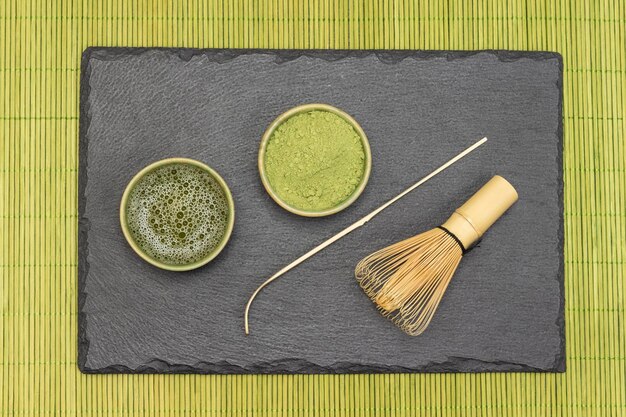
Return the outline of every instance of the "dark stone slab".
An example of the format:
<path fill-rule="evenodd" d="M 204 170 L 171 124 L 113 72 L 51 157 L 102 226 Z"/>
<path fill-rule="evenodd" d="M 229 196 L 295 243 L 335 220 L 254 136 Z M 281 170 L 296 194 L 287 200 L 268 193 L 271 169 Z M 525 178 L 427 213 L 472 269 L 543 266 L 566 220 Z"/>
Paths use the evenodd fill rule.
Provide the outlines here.
<path fill-rule="evenodd" d="M 342 52 L 127 49 L 88 48 L 83 57 L 81 85 L 79 231 L 79 364 L 82 372 L 318 373 L 353 372 L 526 371 L 561 371 L 565 370 L 563 301 L 561 57 L 553 53 L 505 52 Z M 408 337 L 380 315 L 353 278 L 353 267 L 367 253 L 435 226 L 496 172 L 513 182 L 521 200 L 491 229 L 480 244 L 464 258 L 429 329 L 420 337 Z M 154 268 L 135 255 L 124 240 L 118 222 L 118 206 L 125 186 L 136 172 L 151 162 L 171 156 L 193 157 L 214 167 L 231 186 L 236 206 L 236 224 L 230 243 L 213 263 L 190 273 L 173 273 Z M 333 217 L 318 219 L 301 218 L 282 210 L 265 192 L 258 177 L 256 162 L 259 141 L 266 126 L 285 109 L 307 102 L 329 103 L 347 111 L 359 121 L 370 138 L 374 166 L 368 187 L 355 205 Z M 252 291 L 275 271 L 387 200 L 484 135 L 491 139 L 484 147 L 379 215 L 376 219 L 284 276 L 260 295 L 252 309 L 250 337 L 243 333 L 243 308 Z"/>

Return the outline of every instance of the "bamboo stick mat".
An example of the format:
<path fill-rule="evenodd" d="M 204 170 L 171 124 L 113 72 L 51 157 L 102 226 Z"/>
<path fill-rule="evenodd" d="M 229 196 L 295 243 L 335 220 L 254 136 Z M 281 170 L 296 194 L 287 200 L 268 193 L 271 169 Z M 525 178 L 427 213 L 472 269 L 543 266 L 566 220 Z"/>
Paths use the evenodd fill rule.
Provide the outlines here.
<path fill-rule="evenodd" d="M 0 0 L 0 272 L 2 315 L 0 330 L 0 415 L 5 416 L 282 416 L 390 416 L 394 415 L 477 416 L 613 416 L 626 415 L 626 141 L 624 118 L 626 99 L 626 6 L 623 0 L 480 1 L 332 0 L 181 1 L 178 5 L 164 0 L 138 4 L 130 1 Z M 559 51 L 564 59 L 565 288 L 566 292 L 567 372 L 562 374 L 319 375 L 315 376 L 81 375 L 77 368 L 77 171 L 79 62 L 82 50 L 88 46 L 167 46 L 257 48 L 509 49 Z"/>

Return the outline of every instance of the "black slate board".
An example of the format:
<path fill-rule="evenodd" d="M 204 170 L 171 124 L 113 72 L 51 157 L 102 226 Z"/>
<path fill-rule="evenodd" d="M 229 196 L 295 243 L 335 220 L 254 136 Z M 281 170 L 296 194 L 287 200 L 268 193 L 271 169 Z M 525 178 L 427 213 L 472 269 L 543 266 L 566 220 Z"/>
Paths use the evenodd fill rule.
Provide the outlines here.
<path fill-rule="evenodd" d="M 84 372 L 297 373 L 487 371 L 561 371 L 565 370 L 563 300 L 561 59 L 558 54 L 522 52 L 346 52 L 88 48 L 83 55 L 81 87 L 79 207 L 79 368 Z M 144 262 L 129 249 L 119 228 L 118 205 L 126 184 L 137 171 L 155 160 L 174 156 L 193 157 L 214 167 L 230 185 L 236 204 L 236 224 L 230 243 L 215 261 L 191 273 L 176 273 L 159 270 Z M 496 172 L 513 182 L 521 199 L 488 233 L 480 244 L 464 258 L 428 330 L 420 337 L 408 337 L 380 315 L 352 277 L 357 261 L 374 250 L 440 224 L 463 201 Z M 368 188 L 354 205 L 333 217 L 317 219 L 300 218 L 283 210 L 265 193 L 258 177 L 256 162 L 258 145 L 265 127 L 284 110 L 306 102 L 326 102 L 346 110 L 359 121 L 370 139 L 374 165 Z M 251 336 L 243 333 L 243 307 L 251 292 L 273 272 L 387 200 L 484 135 L 491 139 L 484 147 L 388 209 L 376 219 L 281 278 L 258 297 L 251 314 Z"/>

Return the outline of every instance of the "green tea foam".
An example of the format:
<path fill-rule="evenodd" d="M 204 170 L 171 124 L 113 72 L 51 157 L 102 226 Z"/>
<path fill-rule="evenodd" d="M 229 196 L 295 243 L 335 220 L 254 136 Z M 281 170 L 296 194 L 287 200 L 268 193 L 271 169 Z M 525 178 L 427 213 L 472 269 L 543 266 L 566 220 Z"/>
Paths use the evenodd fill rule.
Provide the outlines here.
<path fill-rule="evenodd" d="M 190 264 L 201 260 L 213 252 L 220 243 L 226 233 L 230 216 L 228 202 L 224 191 L 218 182 L 207 172 L 196 166 L 178 163 L 158 167 L 144 176 L 135 184 L 130 193 L 127 204 L 127 226 L 137 245 L 149 256 L 163 263 L 174 265 Z"/>

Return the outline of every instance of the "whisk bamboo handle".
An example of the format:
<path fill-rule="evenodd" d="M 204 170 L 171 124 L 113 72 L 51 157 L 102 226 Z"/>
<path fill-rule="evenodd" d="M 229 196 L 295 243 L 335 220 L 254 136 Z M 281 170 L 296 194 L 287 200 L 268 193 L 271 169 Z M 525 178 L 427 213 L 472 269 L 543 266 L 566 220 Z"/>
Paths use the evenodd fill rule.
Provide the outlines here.
<path fill-rule="evenodd" d="M 474 194 L 471 198 L 455 211 L 452 215 L 442 226 L 456 237 L 461 243 L 466 250 L 472 247 L 482 236 L 518 199 L 518 194 L 513 186 L 501 176 L 496 175 Z"/>

